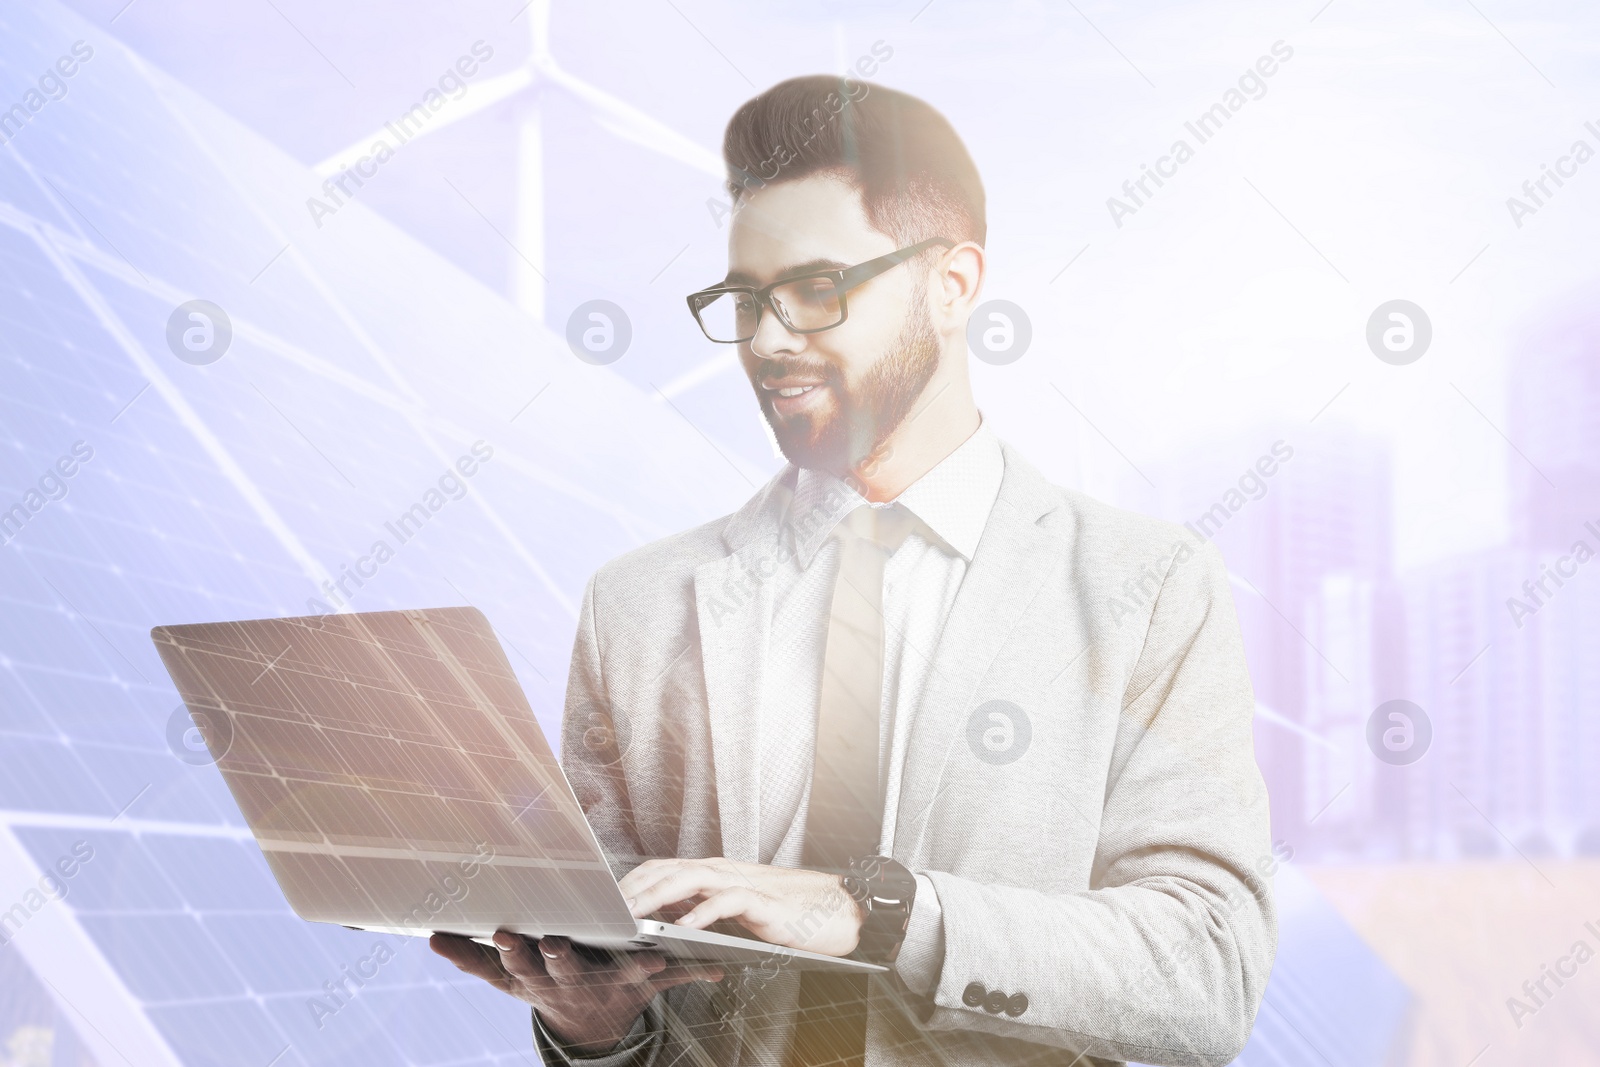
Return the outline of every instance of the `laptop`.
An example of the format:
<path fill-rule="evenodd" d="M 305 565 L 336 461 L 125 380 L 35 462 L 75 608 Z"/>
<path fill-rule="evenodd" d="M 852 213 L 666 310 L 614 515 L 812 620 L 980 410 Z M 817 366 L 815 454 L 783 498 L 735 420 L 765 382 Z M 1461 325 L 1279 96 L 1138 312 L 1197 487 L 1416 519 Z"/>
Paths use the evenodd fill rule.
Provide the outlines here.
<path fill-rule="evenodd" d="M 155 627 L 151 638 L 290 905 L 302 919 L 397 935 L 457 934 L 485 942 L 499 928 L 536 938 L 556 934 L 599 950 L 661 950 L 665 955 L 702 961 L 872 973 L 881 966 L 777 946 L 756 939 L 632 917 L 604 854 L 485 616 L 473 607 L 453 607 Z"/>

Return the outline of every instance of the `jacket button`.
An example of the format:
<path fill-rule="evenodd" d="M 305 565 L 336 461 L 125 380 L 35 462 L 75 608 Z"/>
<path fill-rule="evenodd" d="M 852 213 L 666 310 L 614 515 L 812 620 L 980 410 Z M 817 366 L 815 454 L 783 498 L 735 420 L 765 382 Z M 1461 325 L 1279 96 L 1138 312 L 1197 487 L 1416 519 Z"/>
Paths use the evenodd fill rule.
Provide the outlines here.
<path fill-rule="evenodd" d="M 1009 1002 L 1007 995 L 1000 991 L 995 990 L 989 992 L 983 1002 L 984 1010 L 991 1014 L 998 1014 L 1005 1010 Z"/>
<path fill-rule="evenodd" d="M 962 1001 L 966 1006 L 975 1008 L 984 1004 L 988 991 L 983 985 L 977 982 L 967 984 L 963 992 Z"/>
<path fill-rule="evenodd" d="M 1006 1014 L 1012 1017 L 1019 1017 L 1028 1009 L 1029 1001 L 1025 994 L 1017 993 L 1009 997 L 1004 1010 Z"/>

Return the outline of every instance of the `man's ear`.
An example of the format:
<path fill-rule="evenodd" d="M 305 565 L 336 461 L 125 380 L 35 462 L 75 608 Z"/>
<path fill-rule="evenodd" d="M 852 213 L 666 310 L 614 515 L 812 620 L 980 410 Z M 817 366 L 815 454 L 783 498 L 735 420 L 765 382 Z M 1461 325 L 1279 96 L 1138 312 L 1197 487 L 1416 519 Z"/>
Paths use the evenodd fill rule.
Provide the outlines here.
<path fill-rule="evenodd" d="M 930 311 L 938 327 L 962 329 L 978 303 L 986 270 L 985 252 L 982 246 L 967 240 L 949 250 L 941 257 L 935 280 L 936 284 L 930 291 Z"/>

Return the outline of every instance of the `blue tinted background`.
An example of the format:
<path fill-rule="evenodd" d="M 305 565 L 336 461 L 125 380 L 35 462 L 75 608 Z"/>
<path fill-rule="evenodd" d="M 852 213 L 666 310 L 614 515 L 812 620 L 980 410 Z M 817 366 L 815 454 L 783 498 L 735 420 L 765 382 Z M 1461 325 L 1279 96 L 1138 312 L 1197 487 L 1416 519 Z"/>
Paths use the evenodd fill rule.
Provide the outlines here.
<path fill-rule="evenodd" d="M 583 581 L 611 555 L 734 509 L 778 466 L 738 367 L 696 334 L 681 294 L 720 277 L 726 225 L 713 159 L 722 124 L 741 100 L 781 77 L 884 58 L 874 76 L 932 99 L 965 135 L 990 188 L 991 295 L 1022 306 L 1034 340 L 1014 364 L 973 363 L 985 418 L 1058 482 L 1180 522 L 1208 515 L 1232 569 L 1259 699 L 1258 756 L 1272 788 L 1283 943 L 1245 1064 L 1595 1063 L 1594 973 L 1533 1001 L 1521 986 L 1581 939 L 1599 949 L 1600 827 L 1600 569 L 1574 563 L 1576 542 L 1600 542 L 1600 332 L 1593 314 L 1599 171 L 1584 165 L 1535 196 L 1522 190 L 1584 142 L 1598 149 L 1593 11 L 1573 5 L 1163 3 L 1156 6 L 896 3 L 554 5 L 547 66 L 530 67 L 536 8 L 500 1 L 327 10 L 312 3 L 22 2 L 0 12 L 0 110 L 0 217 L 0 512 L 13 515 L 0 556 L 0 821 L 0 1063 L 447 1064 L 532 1060 L 526 1011 L 405 942 L 303 923 L 287 910 L 219 777 L 184 745 L 188 722 L 146 636 L 159 623 L 471 602 L 489 614 L 539 716 L 554 730 Z M 320 163 L 404 113 L 479 41 L 494 53 L 432 122 L 330 215 Z M 1172 177 L 1120 216 L 1109 205 L 1280 41 L 1294 53 Z M 1368 316 L 1395 297 L 1426 309 L 1434 342 L 1419 362 L 1391 367 L 1366 346 Z M 224 308 L 234 335 L 225 357 L 201 367 L 177 359 L 166 338 L 173 309 L 197 297 Z M 1407 767 L 1382 763 L 1366 740 L 1369 716 L 1391 699 L 1409 699 L 1431 720 L 1431 748 Z M 595 298 L 620 306 L 634 338 L 617 362 L 593 367 L 567 348 L 568 318 Z M 384 940 L 395 954 L 331 1017 L 310 1006 Z M 386 526 L 435 490 L 445 503 L 403 544 Z M 1240 476 L 1279 441 L 1294 455 L 1259 485 Z M 440 480 L 479 441 L 494 451 L 470 479 Z M 77 41 L 93 50 L 69 78 L 40 83 Z M 527 88 L 499 99 L 493 81 L 536 69 Z M 394 552 L 373 574 L 364 559 L 381 540 Z"/>

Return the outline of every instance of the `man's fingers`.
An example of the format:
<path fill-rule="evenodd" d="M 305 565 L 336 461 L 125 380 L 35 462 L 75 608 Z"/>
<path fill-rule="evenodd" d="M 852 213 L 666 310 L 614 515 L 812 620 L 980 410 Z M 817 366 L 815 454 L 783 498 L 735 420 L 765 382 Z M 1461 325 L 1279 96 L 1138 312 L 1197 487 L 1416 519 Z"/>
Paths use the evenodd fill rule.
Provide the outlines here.
<path fill-rule="evenodd" d="M 721 968 L 696 965 L 691 968 L 670 961 L 659 951 L 618 952 L 604 962 L 597 962 L 589 958 L 566 938 L 546 937 L 538 943 L 545 969 L 556 983 L 563 986 L 647 986 L 654 992 L 691 981 L 702 980 L 720 981 Z"/>
<path fill-rule="evenodd" d="M 652 994 L 693 981 L 720 981 L 724 972 L 720 965 L 670 961 L 659 951 L 616 953 L 616 958 L 600 963 L 587 958 L 567 938 L 550 936 L 535 942 L 505 930 L 494 935 L 495 949 L 457 935 L 435 934 L 430 939 L 430 948 L 463 971 L 484 980 L 504 992 L 516 993 L 516 987 L 569 987 L 592 984 L 634 985 L 646 988 Z"/>
<path fill-rule="evenodd" d="M 697 929 L 703 929 L 715 922 L 725 919 L 736 919 L 749 928 L 762 928 L 772 923 L 775 918 L 770 898 L 743 885 L 724 888 L 709 895 L 678 921 L 682 925 Z"/>
<path fill-rule="evenodd" d="M 652 859 L 643 862 L 623 876 L 618 883 L 625 897 L 632 897 L 639 891 L 658 880 L 670 870 L 679 866 L 681 861 Z"/>
<path fill-rule="evenodd" d="M 558 936 L 546 936 L 537 941 L 537 951 L 540 958 L 540 964 L 549 977 L 559 984 L 568 984 L 581 969 L 581 965 L 574 959 L 570 944 L 566 939 Z"/>
<path fill-rule="evenodd" d="M 623 954 L 618 964 L 618 973 L 622 981 L 637 984 L 644 984 L 670 968 L 668 962 L 662 953 L 655 951 L 642 951 Z"/>
<path fill-rule="evenodd" d="M 609 959 L 599 963 L 590 958 L 567 938 L 558 936 L 547 936 L 538 942 L 538 953 L 543 970 L 559 985 L 568 986 L 582 984 L 594 984 L 597 980 L 615 982 L 620 979 L 620 968 Z"/>
<path fill-rule="evenodd" d="M 664 906 L 677 902 L 690 894 L 688 889 L 704 872 L 699 869 L 674 864 L 670 867 L 660 867 L 642 875 L 623 890 L 635 918 L 651 914 Z"/>
<path fill-rule="evenodd" d="M 499 964 L 509 976 L 524 983 L 536 984 L 548 978 L 547 970 L 538 954 L 531 946 L 527 938 L 501 929 L 493 937 L 499 957 Z"/>
<path fill-rule="evenodd" d="M 452 963 L 464 972 L 484 980 L 503 990 L 508 983 L 507 975 L 494 951 L 463 937 L 436 933 L 430 937 L 429 943 L 432 950 Z"/>
<path fill-rule="evenodd" d="M 738 882 L 738 875 L 732 871 L 699 863 L 685 865 L 663 874 L 658 880 L 628 895 L 634 900 L 630 907 L 634 917 L 642 917 L 666 906 L 718 891 Z"/>
<path fill-rule="evenodd" d="M 429 943 L 431 950 L 458 965 L 471 958 L 481 956 L 481 946 L 467 938 L 448 934 L 436 933 L 430 936 Z"/>
<path fill-rule="evenodd" d="M 668 965 L 650 978 L 650 984 L 657 993 L 689 982 L 700 981 L 716 982 L 721 980 L 724 974 L 723 968 L 716 964 L 692 962 L 675 962 Z"/>

